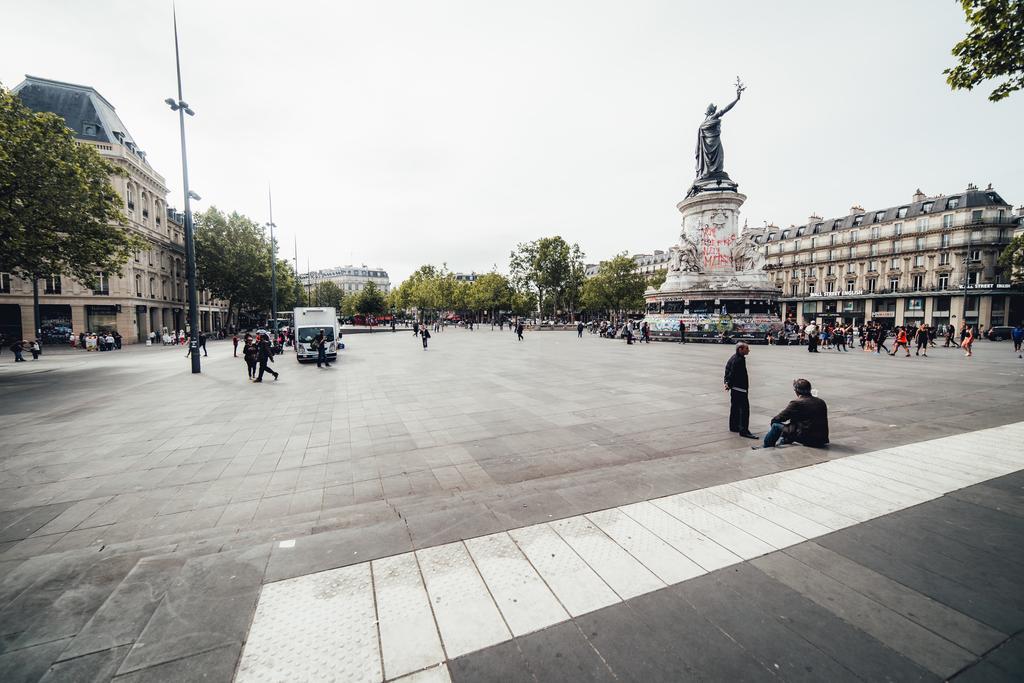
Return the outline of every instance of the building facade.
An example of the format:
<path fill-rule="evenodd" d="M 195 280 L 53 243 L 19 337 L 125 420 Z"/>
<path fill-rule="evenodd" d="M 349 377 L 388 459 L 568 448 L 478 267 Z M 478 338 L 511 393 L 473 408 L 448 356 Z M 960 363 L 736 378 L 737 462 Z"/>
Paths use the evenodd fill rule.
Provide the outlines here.
<path fill-rule="evenodd" d="M 78 143 L 92 146 L 103 158 L 125 171 L 127 177 L 113 176 L 110 181 L 124 200 L 128 228 L 146 238 L 150 248 L 134 255 L 119 273 L 99 273 L 96 287 L 89 287 L 59 273 L 46 277 L 39 284 L 42 341 L 50 343 L 66 343 L 70 335 L 82 332 L 117 331 L 126 343 L 145 342 L 150 331 L 156 332 L 187 329 L 187 296 L 183 216 L 166 204 L 167 189 L 163 177 L 154 170 L 111 106 L 94 88 L 29 76 L 13 90 L 31 110 L 56 113 L 73 130 Z M 9 338 L 31 336 L 34 324 L 32 283 L 6 273 L 0 273 L 0 332 Z M 227 303 L 214 299 L 209 292 L 199 292 L 200 327 L 204 332 L 218 329 L 226 322 Z"/>
<path fill-rule="evenodd" d="M 634 261 L 634 272 L 649 277 L 661 271 L 667 271 L 670 259 L 669 251 L 655 250 L 652 254 L 642 253 L 635 254 L 629 257 Z M 585 277 L 588 278 L 595 276 L 600 270 L 600 264 L 585 264 Z"/>
<path fill-rule="evenodd" d="M 386 294 L 390 292 L 390 280 L 387 272 L 382 268 L 369 268 L 364 264 L 360 266 L 349 265 L 307 272 L 299 275 L 300 284 L 307 289 L 328 281 L 335 283 L 344 291 L 346 296 L 361 291 L 365 286 L 367 282 L 373 282 L 379 290 Z"/>
<path fill-rule="evenodd" d="M 784 320 L 858 323 L 875 320 L 889 326 L 927 322 L 930 326 L 967 323 L 987 327 L 1017 323 L 1024 314 L 1021 290 L 997 264 L 999 255 L 1012 238 L 1018 219 L 1011 206 L 990 186 L 983 191 L 972 185 L 963 192 L 951 195 L 925 196 L 920 190 L 905 204 L 869 211 L 855 205 L 847 216 L 827 219 L 812 215 L 806 224 L 783 229 L 773 226 L 759 227 L 754 241 L 763 246 L 767 267 L 780 291 L 780 309 Z"/>

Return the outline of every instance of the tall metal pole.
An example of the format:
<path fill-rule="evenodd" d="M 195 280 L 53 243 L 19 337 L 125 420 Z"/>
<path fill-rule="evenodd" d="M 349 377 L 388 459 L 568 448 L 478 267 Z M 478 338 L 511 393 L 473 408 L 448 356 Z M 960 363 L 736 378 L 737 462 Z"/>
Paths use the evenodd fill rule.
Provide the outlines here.
<path fill-rule="evenodd" d="M 301 303 L 301 287 L 299 279 L 299 273 L 297 257 L 297 235 L 294 238 L 294 255 L 295 277 L 295 298 L 296 304 Z"/>
<path fill-rule="evenodd" d="M 190 347 L 191 368 L 193 375 L 201 372 L 200 358 L 198 352 L 199 347 L 198 306 L 195 247 L 190 202 L 184 119 L 187 107 L 184 103 L 183 98 L 178 37 L 176 21 L 176 8 L 173 16 L 178 95 L 177 109 L 179 116 L 184 195 L 186 256 L 189 303 Z"/>
<path fill-rule="evenodd" d="M 273 321 L 271 327 L 272 331 L 277 331 L 277 300 L 276 277 L 276 244 L 274 238 L 274 229 L 275 225 L 273 221 L 272 208 L 272 197 L 270 188 L 268 185 L 268 199 L 270 223 L 269 221 L 271 245 L 271 286 L 272 290 L 271 297 L 271 313 Z"/>

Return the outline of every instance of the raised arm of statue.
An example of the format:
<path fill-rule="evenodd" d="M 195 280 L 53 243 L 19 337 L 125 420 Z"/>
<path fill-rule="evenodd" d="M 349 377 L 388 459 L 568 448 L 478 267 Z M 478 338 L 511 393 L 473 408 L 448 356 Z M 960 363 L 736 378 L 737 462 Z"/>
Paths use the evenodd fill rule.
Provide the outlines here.
<path fill-rule="evenodd" d="M 715 118 L 721 118 L 724 114 L 732 109 L 739 100 L 746 86 L 745 87 L 737 76 L 736 87 L 736 98 L 730 103 L 718 112 L 715 114 Z"/>

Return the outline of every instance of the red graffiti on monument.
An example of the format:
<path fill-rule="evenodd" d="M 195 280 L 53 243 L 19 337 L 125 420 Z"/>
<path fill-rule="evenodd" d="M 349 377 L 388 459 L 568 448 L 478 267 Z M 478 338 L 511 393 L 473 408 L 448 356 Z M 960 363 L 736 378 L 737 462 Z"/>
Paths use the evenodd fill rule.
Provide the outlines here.
<path fill-rule="evenodd" d="M 732 235 L 726 238 L 720 238 L 715 226 L 707 224 L 700 225 L 699 241 L 703 266 L 705 269 L 712 270 L 722 267 L 729 267 L 733 266 L 732 245 L 736 240 L 736 236 Z"/>

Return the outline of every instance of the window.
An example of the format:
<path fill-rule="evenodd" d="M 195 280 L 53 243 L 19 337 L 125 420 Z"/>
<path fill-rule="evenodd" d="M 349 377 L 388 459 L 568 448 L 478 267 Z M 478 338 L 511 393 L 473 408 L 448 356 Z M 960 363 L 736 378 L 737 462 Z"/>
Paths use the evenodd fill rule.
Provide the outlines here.
<path fill-rule="evenodd" d="M 826 271 L 826 275 L 831 276 L 835 275 L 835 266 L 831 265 L 828 265 Z"/>
<path fill-rule="evenodd" d="M 896 292 L 899 287 L 899 278 L 890 278 L 889 283 L 889 292 Z"/>
<path fill-rule="evenodd" d="M 849 273 L 854 273 L 855 271 L 855 265 L 852 263 L 848 263 L 846 267 L 846 272 Z"/>
<path fill-rule="evenodd" d="M 903 229 L 903 223 L 899 222 L 894 224 L 894 236 L 898 236 L 902 235 Z"/>
<path fill-rule="evenodd" d="M 924 275 L 915 275 L 912 279 L 912 288 L 916 291 L 920 291 L 924 289 Z"/>
<path fill-rule="evenodd" d="M 136 294 L 139 298 L 143 296 L 142 281 L 142 275 L 136 274 L 135 278 Z"/>
<path fill-rule="evenodd" d="M 830 246 L 834 246 L 837 242 L 837 235 L 831 233 L 829 241 Z"/>
<path fill-rule="evenodd" d="M 828 252 L 828 258 L 831 262 L 831 260 L 835 260 L 835 250 L 830 249 Z"/>
<path fill-rule="evenodd" d="M 816 292 L 816 286 L 813 282 L 808 285 L 808 294 L 812 294 Z"/>
<path fill-rule="evenodd" d="M 898 258 L 892 258 L 890 264 L 890 269 L 894 270 L 898 270 L 900 267 L 900 259 Z"/>
<path fill-rule="evenodd" d="M 924 262 L 925 258 L 924 255 L 916 255 L 914 261 L 914 267 L 919 268 L 924 266 Z"/>
<path fill-rule="evenodd" d="M 858 226 L 863 224 L 864 214 L 860 214 L 860 215 L 855 216 L 854 220 L 853 225 Z"/>
<path fill-rule="evenodd" d="M 826 291 L 829 292 L 834 292 L 834 282 L 830 281 L 826 283 Z"/>
<path fill-rule="evenodd" d="M 928 201 L 923 203 L 921 209 L 922 213 L 929 213 L 933 206 L 933 201 Z"/>
<path fill-rule="evenodd" d="M 878 253 L 878 247 L 877 243 L 874 243 L 870 245 L 869 250 L 869 255 L 872 256 L 876 256 Z"/>
<path fill-rule="evenodd" d="M 950 265 L 950 256 L 949 252 L 942 252 L 939 256 L 939 265 Z"/>
<path fill-rule="evenodd" d="M 109 281 L 108 276 L 103 273 L 99 273 L 93 291 L 94 295 L 109 295 Z"/>
<path fill-rule="evenodd" d="M 982 238 L 982 231 L 978 230 L 972 230 L 970 234 L 970 239 L 973 243 L 973 241 L 980 241 Z"/>
<path fill-rule="evenodd" d="M 942 218 L 942 228 L 949 228 L 953 226 L 953 218 L 954 218 L 953 214 L 945 214 Z"/>
<path fill-rule="evenodd" d="M 856 254 L 856 248 L 854 247 L 849 247 L 848 250 L 848 258 L 855 258 Z"/>
<path fill-rule="evenodd" d="M 134 194 L 131 186 L 129 185 L 126 192 L 126 199 L 127 207 L 130 211 L 134 209 Z"/>
<path fill-rule="evenodd" d="M 872 278 L 867 280 L 867 292 L 872 293 L 876 291 L 876 278 Z"/>
<path fill-rule="evenodd" d="M 972 249 L 969 254 L 969 260 L 976 262 L 981 260 L 980 250 L 976 249 Z"/>
<path fill-rule="evenodd" d="M 148 252 L 148 262 L 149 266 L 153 266 L 154 260 L 153 255 L 153 251 L 151 248 Z"/>
<path fill-rule="evenodd" d="M 11 283 L 11 274 L 4 272 L 0 274 L 0 293 L 10 293 Z"/>
<path fill-rule="evenodd" d="M 832 229 L 836 230 L 840 228 L 842 223 L 841 218 L 840 220 L 836 220 L 833 222 Z"/>
<path fill-rule="evenodd" d="M 970 286 L 974 286 L 978 284 L 978 272 L 974 271 L 967 274 L 967 284 Z"/>
<path fill-rule="evenodd" d="M 871 230 L 871 239 L 875 239 L 879 238 L 880 234 L 880 228 L 878 227 L 873 227 Z"/>
<path fill-rule="evenodd" d="M 965 311 L 978 311 L 978 305 L 979 297 L 975 296 L 966 296 L 964 306 Z"/>
<path fill-rule="evenodd" d="M 909 207 L 905 206 L 904 207 L 900 207 L 897 211 L 896 217 L 901 219 L 906 217 Z"/>
<path fill-rule="evenodd" d="M 915 239 L 915 249 L 920 250 L 924 248 L 925 244 L 925 240 L 922 236 Z"/>
<path fill-rule="evenodd" d="M 916 229 L 918 233 L 924 232 L 928 229 L 929 223 L 929 219 L 925 218 L 921 218 L 916 220 Z"/>
<path fill-rule="evenodd" d="M 156 289 L 156 279 L 151 277 L 149 280 L 149 294 L 151 298 L 156 298 L 157 294 Z"/>
<path fill-rule="evenodd" d="M 854 291 L 856 282 L 855 280 L 848 280 L 846 283 L 846 292 L 850 292 Z"/>
<path fill-rule="evenodd" d="M 876 272 L 878 269 L 878 261 L 876 260 L 871 260 L 868 264 L 868 271 L 871 272 Z"/>
<path fill-rule="evenodd" d="M 800 242 L 802 242 L 798 239 L 795 239 L 793 243 L 793 250 L 795 251 L 799 251 L 800 249 Z"/>
<path fill-rule="evenodd" d="M 946 203 L 946 209 L 951 210 L 957 208 L 959 204 L 959 197 L 949 197 Z"/>
<path fill-rule="evenodd" d="M 854 242 L 858 241 L 859 233 L 860 232 L 856 230 L 852 230 L 850 234 L 850 242 Z"/>
<path fill-rule="evenodd" d="M 812 249 L 816 248 L 817 244 L 817 238 L 813 237 L 810 240 L 810 248 Z"/>
<path fill-rule="evenodd" d="M 892 243 L 892 253 L 901 253 L 901 240 L 894 240 Z"/>
<path fill-rule="evenodd" d="M 884 220 L 885 215 L 885 211 L 879 211 L 874 214 L 873 223 L 878 223 Z"/>
<path fill-rule="evenodd" d="M 938 285 L 939 289 L 943 290 L 948 289 L 949 283 L 949 273 L 943 273 L 938 276 Z"/>
<path fill-rule="evenodd" d="M 61 294 L 62 289 L 62 285 L 60 276 L 51 276 L 44 278 L 44 294 Z"/>
<path fill-rule="evenodd" d="M 821 229 L 822 228 L 824 224 L 822 223 L 816 223 L 814 227 L 814 233 L 816 234 L 820 233 Z"/>
<path fill-rule="evenodd" d="M 907 299 L 906 304 L 906 309 L 909 310 L 919 311 L 924 310 L 924 299 L 919 297 Z M 920 289 L 920 287 L 915 287 L 915 289 Z"/>
<path fill-rule="evenodd" d="M 791 284 L 791 296 L 794 297 L 798 296 L 798 291 L 799 287 L 798 283 L 795 283 Z"/>
<path fill-rule="evenodd" d="M 951 241 L 951 236 L 948 234 L 941 235 L 941 240 L 940 244 L 941 248 L 949 248 Z"/>

